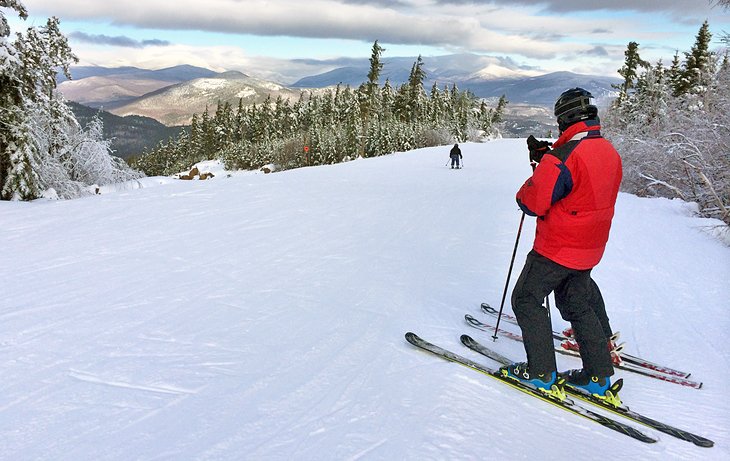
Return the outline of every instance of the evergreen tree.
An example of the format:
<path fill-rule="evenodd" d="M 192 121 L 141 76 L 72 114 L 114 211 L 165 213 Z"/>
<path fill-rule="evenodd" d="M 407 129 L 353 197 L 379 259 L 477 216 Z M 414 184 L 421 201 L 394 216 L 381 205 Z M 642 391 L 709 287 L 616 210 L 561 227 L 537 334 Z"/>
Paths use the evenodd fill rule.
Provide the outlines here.
<path fill-rule="evenodd" d="M 291 108 L 288 101 L 284 99 L 280 94 L 274 103 L 273 118 L 275 122 L 272 132 L 273 136 L 277 138 L 286 138 L 292 134 L 293 120 L 291 113 Z"/>
<path fill-rule="evenodd" d="M 363 141 L 358 148 L 358 153 L 365 156 L 365 141 L 369 128 L 372 119 L 379 116 L 379 80 L 383 65 L 381 57 L 385 49 L 380 46 L 376 40 L 373 45 L 370 60 L 370 66 L 367 78 L 367 82 L 364 87 L 363 91 L 357 94 L 365 94 L 359 105 L 362 118 L 361 131 L 359 135 Z"/>
<path fill-rule="evenodd" d="M 625 61 L 623 67 L 617 71 L 624 79 L 623 83 L 619 85 L 612 85 L 614 88 L 619 89 L 619 95 L 615 102 L 619 106 L 625 102 L 631 90 L 635 88 L 636 81 L 640 67 L 647 67 L 648 63 L 640 58 L 638 50 L 639 46 L 637 42 L 632 41 L 628 44 L 627 49 L 624 54 L 625 56 Z"/>
<path fill-rule="evenodd" d="M 18 0 L 0 0 L 0 8 L 10 8 L 16 12 L 20 18 L 27 19 L 28 14 L 26 9 L 22 3 Z M 0 9 L 0 38 L 4 38 L 10 36 L 10 29 L 4 12 Z"/>
<path fill-rule="evenodd" d="M 31 145 L 22 132 L 14 135 L 14 139 L 7 145 L 7 152 L 9 152 L 9 157 L 8 161 L 9 167 L 4 185 L 2 191 L 2 198 L 6 200 L 32 200 L 40 196 L 39 185 L 40 181 L 33 165 L 33 153 L 30 149 Z M 18 145 L 13 143 L 17 141 Z"/>
<path fill-rule="evenodd" d="M 64 165 L 70 179 L 78 182 L 77 173 L 74 169 L 77 155 L 69 146 L 71 135 L 80 129 L 74 115 L 60 94 L 56 92 L 56 77 L 58 68 L 70 79 L 70 65 L 79 61 L 71 50 L 66 37 L 61 33 L 58 18 L 50 18 L 44 27 L 28 29 L 22 40 L 18 40 L 17 47 L 22 57 L 23 71 L 23 91 L 26 97 L 25 102 L 26 112 L 34 114 L 31 124 L 34 135 L 34 153 L 40 165 L 47 165 L 59 161 Z"/>
<path fill-rule="evenodd" d="M 5 200 L 14 197 L 34 198 L 38 195 L 37 179 L 33 177 L 30 165 L 32 153 L 28 133 L 27 118 L 23 109 L 24 99 L 21 82 L 22 76 L 22 66 L 17 49 L 9 40 L 10 30 L 3 9 L 0 9 L 0 194 Z M 21 2 L 14 0 L 0 0 L 0 8 L 9 8 L 23 19 L 27 19 L 27 11 Z"/>
<path fill-rule="evenodd" d="M 200 137 L 201 145 L 199 150 L 193 158 L 193 163 L 214 158 L 218 151 L 216 139 L 217 137 L 217 127 L 214 120 L 210 116 L 208 108 L 207 106 L 201 117 L 199 126 L 200 128 Z"/>
<path fill-rule="evenodd" d="M 370 107 L 374 108 L 374 102 L 378 85 L 379 79 L 383 66 L 381 59 L 382 53 L 386 50 L 380 46 L 377 40 L 373 44 L 370 62 L 370 68 L 367 77 L 368 78 L 367 89 L 368 98 L 371 103 Z"/>
<path fill-rule="evenodd" d="M 421 119 L 423 104 L 425 97 L 425 93 L 423 83 L 426 77 L 425 69 L 423 69 L 424 63 L 421 55 L 419 55 L 410 72 L 406 89 L 406 113 L 407 111 L 406 120 L 413 122 L 420 121 Z"/>
<path fill-rule="evenodd" d="M 429 96 L 427 119 L 433 126 L 437 126 L 442 119 L 445 106 L 443 98 L 439 90 L 436 82 L 433 83 Z"/>
<path fill-rule="evenodd" d="M 216 110 L 214 118 L 215 136 L 215 142 L 217 150 L 222 146 L 230 144 L 232 141 L 234 131 L 233 122 L 233 114 L 231 106 L 228 101 L 223 102 L 219 101 Z"/>
<path fill-rule="evenodd" d="M 657 131 L 663 128 L 664 118 L 667 114 L 667 98 L 672 89 L 666 80 L 666 72 L 661 61 L 658 61 L 654 67 L 649 66 L 646 70 L 639 78 L 636 86 L 637 92 L 634 98 L 633 108 L 634 114 L 632 122 L 650 126 Z"/>
<path fill-rule="evenodd" d="M 679 87 L 679 94 L 685 94 L 689 92 L 703 92 L 709 82 L 710 76 L 713 70 L 712 65 L 714 61 L 713 54 L 709 49 L 712 35 L 709 30 L 709 25 L 706 20 L 701 27 L 696 37 L 695 42 L 689 53 L 685 53 L 685 63 Z"/>
<path fill-rule="evenodd" d="M 498 101 L 496 108 L 488 108 L 484 101 L 481 102 L 479 110 L 479 116 L 477 121 L 478 129 L 482 132 L 484 136 L 492 137 L 498 135 L 498 131 L 497 126 L 502 122 L 505 109 L 508 103 L 505 95 L 502 95 Z"/>
<path fill-rule="evenodd" d="M 416 62 L 413 65 L 411 71 L 409 75 L 408 82 L 409 87 L 414 91 L 419 90 L 423 90 L 423 83 L 426 77 L 425 69 L 423 69 L 424 63 L 421 55 L 419 55 Z"/>
<path fill-rule="evenodd" d="M 674 96 L 680 95 L 682 90 L 682 70 L 681 63 L 679 55 L 679 51 L 676 51 L 674 56 L 670 67 L 666 73 L 666 77 L 667 83 L 670 87 Z"/>

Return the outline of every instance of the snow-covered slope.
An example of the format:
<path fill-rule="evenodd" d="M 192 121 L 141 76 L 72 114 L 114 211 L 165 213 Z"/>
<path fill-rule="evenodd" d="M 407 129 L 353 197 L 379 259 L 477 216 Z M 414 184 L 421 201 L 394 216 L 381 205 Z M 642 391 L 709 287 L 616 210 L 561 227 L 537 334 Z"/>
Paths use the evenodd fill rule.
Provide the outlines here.
<path fill-rule="evenodd" d="M 645 428 L 661 441 L 645 445 L 518 393 L 475 372 L 415 350 L 402 337 L 408 330 L 477 360 L 486 360 L 460 346 L 460 333 L 488 339 L 463 323 L 465 312 L 480 317 L 479 302 L 499 303 L 520 216 L 512 195 L 530 172 L 523 139 L 463 145 L 465 169 L 446 169 L 449 147 L 426 149 L 336 165 L 269 174 L 218 175 L 211 181 L 160 181 L 163 185 L 64 202 L 0 202 L 2 296 L 0 309 L 0 460 L 179 460 L 186 459 L 410 460 L 545 459 L 730 459 L 727 387 L 730 374 L 728 355 L 730 249 L 702 231 L 715 222 L 693 217 L 691 204 L 621 195 L 606 257 L 594 273 L 606 299 L 614 328 L 621 331 L 629 352 L 688 371 L 705 384 L 701 391 L 626 373 L 623 399 L 633 409 L 712 439 L 717 445 L 707 450 Z M 519 271 L 532 241 L 534 221 L 527 219 L 514 271 Z M 523 360 L 521 345 L 504 338 L 492 344 L 502 352 Z M 559 356 L 560 367 L 579 367 L 577 359 Z M 553 310 L 554 328 L 566 326 Z"/>
<path fill-rule="evenodd" d="M 96 76 L 77 80 L 67 80 L 59 84 L 58 88 L 67 100 L 75 101 L 91 107 L 99 107 L 130 100 L 173 84 L 174 83 L 148 79 L 122 79 L 111 77 Z"/>

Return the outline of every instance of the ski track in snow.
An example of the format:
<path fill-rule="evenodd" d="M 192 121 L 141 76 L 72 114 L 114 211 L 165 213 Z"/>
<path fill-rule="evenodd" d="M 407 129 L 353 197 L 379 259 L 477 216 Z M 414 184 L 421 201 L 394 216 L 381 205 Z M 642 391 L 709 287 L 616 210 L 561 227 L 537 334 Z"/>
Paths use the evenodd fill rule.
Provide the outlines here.
<path fill-rule="evenodd" d="M 715 448 L 704 449 L 643 427 L 660 442 L 646 445 L 529 398 L 474 371 L 437 359 L 407 344 L 402 335 L 410 330 L 437 344 L 484 363 L 486 359 L 460 346 L 459 335 L 466 332 L 516 360 L 524 360 L 522 345 L 470 329 L 462 319 L 466 312 L 480 318 L 479 303 L 499 305 L 520 217 L 513 195 L 530 172 L 523 140 L 504 140 L 463 146 L 465 169 L 446 169 L 449 146 L 266 175 L 253 172 L 218 175 L 211 181 L 175 181 L 153 177 L 139 183 L 148 187 L 66 202 L 0 202 L 0 245 L 4 251 L 0 274 L 7 293 L 0 305 L 0 460 L 137 460 L 220 459 L 391 460 L 564 459 L 566 453 L 608 453 L 616 459 L 730 459 L 729 404 L 724 395 L 730 371 L 727 347 L 730 250 L 701 230 L 714 221 L 693 217 L 691 204 L 620 194 L 610 242 L 603 261 L 594 271 L 615 330 L 621 331 L 629 353 L 691 372 L 705 387 L 695 390 L 624 372 L 623 400 L 636 411 L 715 440 Z M 517 279 L 534 234 L 534 219 L 525 220 L 511 285 Z M 578 368 L 577 359 L 557 356 L 560 368 Z M 552 309 L 554 329 L 567 326 Z"/>

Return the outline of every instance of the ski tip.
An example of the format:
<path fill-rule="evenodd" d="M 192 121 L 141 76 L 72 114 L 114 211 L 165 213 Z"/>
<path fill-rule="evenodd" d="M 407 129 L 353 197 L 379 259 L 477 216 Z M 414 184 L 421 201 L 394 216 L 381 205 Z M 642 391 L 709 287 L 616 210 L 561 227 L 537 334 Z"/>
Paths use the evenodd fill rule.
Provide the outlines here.
<path fill-rule="evenodd" d="M 700 440 L 694 440 L 693 443 L 698 446 L 706 448 L 710 448 L 714 446 L 714 442 L 711 440 L 703 438 L 698 439 Z"/>
<path fill-rule="evenodd" d="M 466 345 L 466 344 L 470 344 L 476 342 L 470 336 L 466 334 L 462 334 L 460 338 L 461 342 Z"/>
<path fill-rule="evenodd" d="M 710 448 L 714 446 L 714 441 L 698 435 L 686 432 L 683 434 L 687 436 L 682 439 L 691 442 L 697 446 L 706 448 Z"/>
<path fill-rule="evenodd" d="M 707 439 L 703 437 L 696 436 L 693 440 L 690 440 L 697 446 L 706 448 L 710 448 L 714 446 L 714 442 L 711 440 Z"/>

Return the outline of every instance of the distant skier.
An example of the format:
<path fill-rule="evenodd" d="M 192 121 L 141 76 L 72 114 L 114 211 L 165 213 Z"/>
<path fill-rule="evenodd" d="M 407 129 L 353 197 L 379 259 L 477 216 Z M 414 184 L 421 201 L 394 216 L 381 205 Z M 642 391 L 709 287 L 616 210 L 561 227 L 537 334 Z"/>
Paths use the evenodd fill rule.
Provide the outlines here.
<path fill-rule="evenodd" d="M 451 169 L 455 168 L 459 169 L 460 167 L 460 161 L 463 157 L 460 149 L 458 143 L 454 145 L 450 151 L 451 165 Z"/>
<path fill-rule="evenodd" d="M 555 112 L 561 135 L 550 150 L 546 141 L 538 141 L 533 137 L 527 138 L 531 161 L 537 163 L 535 170 L 516 195 L 518 205 L 528 215 L 538 217 L 534 244 L 512 294 L 512 305 L 522 331 L 528 363 L 517 363 L 501 369 L 503 374 L 550 392 L 553 385 L 561 386 L 564 378 L 566 385 L 587 390 L 591 394 L 610 399 L 611 377 L 614 372 L 608 345 L 611 331 L 600 291 L 591 277 L 591 271 L 602 258 L 608 238 L 622 174 L 621 159 L 611 143 L 601 136 L 597 107 L 591 103 L 592 95 L 580 87 L 563 92 L 555 104 Z M 541 305 L 545 297 L 553 291 L 562 318 L 572 324 L 583 364 L 583 369 L 557 375 L 551 324 L 547 310 Z"/>

